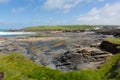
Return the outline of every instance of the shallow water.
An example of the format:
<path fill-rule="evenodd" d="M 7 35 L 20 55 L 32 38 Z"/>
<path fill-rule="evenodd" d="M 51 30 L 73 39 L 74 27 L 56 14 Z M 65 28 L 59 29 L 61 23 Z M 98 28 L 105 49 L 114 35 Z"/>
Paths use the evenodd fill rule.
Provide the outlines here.
<path fill-rule="evenodd" d="M 55 50 L 64 49 L 68 48 L 64 45 L 59 45 L 61 46 L 57 46 L 50 49 L 52 50 Z"/>

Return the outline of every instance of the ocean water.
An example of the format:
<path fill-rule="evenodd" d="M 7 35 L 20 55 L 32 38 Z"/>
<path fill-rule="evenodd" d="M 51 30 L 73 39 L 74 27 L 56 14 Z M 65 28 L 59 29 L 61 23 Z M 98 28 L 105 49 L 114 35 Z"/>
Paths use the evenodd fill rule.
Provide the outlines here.
<path fill-rule="evenodd" d="M 33 32 L 11 32 L 3 30 L 0 30 L 0 36 L 4 37 L 17 36 L 24 36 L 36 34 Z"/>

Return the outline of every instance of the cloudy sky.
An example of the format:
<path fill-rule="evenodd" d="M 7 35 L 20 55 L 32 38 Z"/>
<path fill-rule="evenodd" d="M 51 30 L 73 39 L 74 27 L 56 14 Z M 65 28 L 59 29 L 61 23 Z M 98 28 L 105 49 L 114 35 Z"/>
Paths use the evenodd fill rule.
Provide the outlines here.
<path fill-rule="evenodd" d="M 120 0 L 0 0 L 0 29 L 21 28 L 29 26 L 44 25 L 56 25 L 73 24 L 109 24 L 107 25 L 113 24 L 120 25 Z"/>

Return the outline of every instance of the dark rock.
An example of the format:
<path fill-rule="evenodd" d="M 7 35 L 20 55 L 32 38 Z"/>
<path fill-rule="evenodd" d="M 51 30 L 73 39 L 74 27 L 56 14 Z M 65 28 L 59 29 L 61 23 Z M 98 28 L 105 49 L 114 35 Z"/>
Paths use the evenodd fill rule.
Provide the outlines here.
<path fill-rule="evenodd" d="M 0 72 L 0 80 L 4 80 L 4 72 Z"/>
<path fill-rule="evenodd" d="M 120 37 L 120 29 L 101 29 L 99 30 L 95 30 L 95 32 L 99 34 L 110 35 L 114 35 L 116 37 Z"/>
<path fill-rule="evenodd" d="M 115 44 L 107 41 L 103 41 L 100 46 L 101 49 L 105 50 L 114 54 L 119 53 L 120 53 L 120 47 L 119 49 L 120 44 Z"/>

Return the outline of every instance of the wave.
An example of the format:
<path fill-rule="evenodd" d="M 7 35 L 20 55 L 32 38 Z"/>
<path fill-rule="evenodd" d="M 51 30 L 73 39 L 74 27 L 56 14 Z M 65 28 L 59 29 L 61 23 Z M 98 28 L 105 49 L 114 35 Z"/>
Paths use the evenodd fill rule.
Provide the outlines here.
<path fill-rule="evenodd" d="M 35 33 L 33 32 L 0 32 L 0 36 L 8 36 L 17 35 L 15 36 L 20 35 L 31 35 Z"/>

